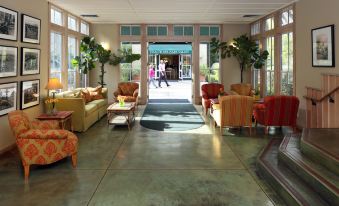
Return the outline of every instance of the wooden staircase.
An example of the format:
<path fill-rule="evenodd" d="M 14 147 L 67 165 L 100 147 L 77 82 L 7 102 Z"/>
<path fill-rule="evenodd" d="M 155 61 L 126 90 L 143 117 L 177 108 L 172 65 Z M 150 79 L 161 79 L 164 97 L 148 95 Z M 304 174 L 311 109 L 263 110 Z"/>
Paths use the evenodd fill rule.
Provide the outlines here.
<path fill-rule="evenodd" d="M 304 97 L 306 100 L 306 128 L 339 128 L 339 74 L 322 74 L 321 79 L 322 77 L 322 89 L 307 87 L 306 88 L 307 91 Z"/>

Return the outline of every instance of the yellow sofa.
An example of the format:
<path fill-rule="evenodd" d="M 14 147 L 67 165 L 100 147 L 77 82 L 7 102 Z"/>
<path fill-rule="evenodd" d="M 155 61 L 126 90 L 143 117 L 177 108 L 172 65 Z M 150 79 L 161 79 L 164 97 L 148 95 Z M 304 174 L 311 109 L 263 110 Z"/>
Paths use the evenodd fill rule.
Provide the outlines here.
<path fill-rule="evenodd" d="M 72 120 L 74 131 L 83 132 L 87 130 L 90 126 L 100 119 L 106 114 L 108 105 L 107 94 L 107 88 L 103 88 L 102 91 L 104 99 L 94 100 L 86 104 L 82 97 L 76 97 L 79 92 L 81 92 L 82 88 L 78 88 L 71 91 L 67 91 L 56 94 L 56 98 L 59 100 L 56 105 L 57 110 L 62 111 L 73 111 Z"/>

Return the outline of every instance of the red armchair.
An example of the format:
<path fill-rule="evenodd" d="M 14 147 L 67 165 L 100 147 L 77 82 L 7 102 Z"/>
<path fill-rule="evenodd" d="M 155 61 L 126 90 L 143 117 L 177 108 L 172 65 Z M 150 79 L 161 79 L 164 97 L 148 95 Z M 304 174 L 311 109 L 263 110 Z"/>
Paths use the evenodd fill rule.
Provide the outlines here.
<path fill-rule="evenodd" d="M 211 106 L 211 99 L 219 98 L 218 97 L 218 95 L 220 91 L 220 88 L 224 89 L 224 88 L 223 84 L 213 83 L 209 83 L 201 86 L 202 100 L 202 105 L 203 109 L 207 115 L 208 110 Z"/>
<path fill-rule="evenodd" d="M 295 132 L 296 128 L 296 123 L 297 115 L 299 104 L 299 99 L 294 96 L 268 96 L 264 98 L 264 104 L 256 104 L 254 107 L 254 116 L 257 124 L 258 123 L 265 126 L 265 132 L 267 135 L 269 126 L 288 126 L 292 127 Z"/>
<path fill-rule="evenodd" d="M 18 148 L 24 169 L 24 174 L 26 181 L 28 178 L 30 165 L 36 164 L 43 165 L 52 163 L 69 156 L 72 156 L 72 163 L 73 167 L 76 167 L 77 161 L 77 155 L 78 139 L 75 134 L 66 130 L 60 130 L 58 121 L 30 121 L 27 115 L 22 111 L 13 111 L 8 114 L 9 123 L 15 137 Z"/>

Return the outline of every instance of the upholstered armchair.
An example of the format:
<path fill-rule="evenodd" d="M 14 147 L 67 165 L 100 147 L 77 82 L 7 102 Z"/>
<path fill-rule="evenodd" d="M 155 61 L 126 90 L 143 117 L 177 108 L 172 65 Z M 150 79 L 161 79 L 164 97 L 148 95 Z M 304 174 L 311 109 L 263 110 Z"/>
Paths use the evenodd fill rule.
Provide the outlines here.
<path fill-rule="evenodd" d="M 243 83 L 241 84 L 232 84 L 231 86 L 231 90 L 232 94 L 242 95 L 247 96 L 253 96 L 253 92 L 251 84 L 247 84 Z"/>
<path fill-rule="evenodd" d="M 121 82 L 118 84 L 118 88 L 114 93 L 115 101 L 118 101 L 118 97 L 120 96 L 124 97 L 125 102 L 135 102 L 137 105 L 138 101 L 138 96 L 139 88 L 139 84 L 134 82 Z"/>
<path fill-rule="evenodd" d="M 230 95 L 228 96 L 223 96 L 219 98 L 219 108 L 213 111 L 212 116 L 214 121 L 216 125 L 220 126 L 220 129 L 221 135 L 224 127 L 249 127 L 250 133 L 251 134 L 252 125 L 253 103 L 253 97 L 251 97 L 240 95 Z"/>
<path fill-rule="evenodd" d="M 288 126 L 292 127 L 295 132 L 296 128 L 296 122 L 299 105 L 299 99 L 294 96 L 268 96 L 264 98 L 264 104 L 256 104 L 254 107 L 254 116 L 256 121 L 256 125 L 258 123 L 265 126 L 265 133 L 268 133 L 269 126 Z"/>
<path fill-rule="evenodd" d="M 15 137 L 17 146 L 19 151 L 24 169 L 24 174 L 26 181 L 28 178 L 30 165 L 34 164 L 43 165 L 53 163 L 68 156 L 72 156 L 72 163 L 73 167 L 76 167 L 77 161 L 77 153 L 78 139 L 76 135 L 66 130 L 60 130 L 58 121 L 31 121 L 30 123 L 28 116 L 22 111 L 14 111 L 9 113 L 8 117 L 10 126 Z"/>
<path fill-rule="evenodd" d="M 202 100 L 202 105 L 203 109 L 207 115 L 208 110 L 211 106 L 211 99 L 219 98 L 218 97 L 218 95 L 220 92 L 221 87 L 223 90 L 224 88 L 223 84 L 213 83 L 209 83 L 201 86 Z"/>

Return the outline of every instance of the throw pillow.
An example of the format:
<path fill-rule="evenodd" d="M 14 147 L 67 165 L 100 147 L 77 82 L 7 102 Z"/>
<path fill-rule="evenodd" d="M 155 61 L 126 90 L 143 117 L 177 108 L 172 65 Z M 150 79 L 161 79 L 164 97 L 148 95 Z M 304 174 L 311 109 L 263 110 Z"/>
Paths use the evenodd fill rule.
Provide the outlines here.
<path fill-rule="evenodd" d="M 84 100 L 86 104 L 87 103 L 91 101 L 91 97 L 90 92 L 86 89 L 82 90 L 81 91 L 81 96 Z"/>
<path fill-rule="evenodd" d="M 101 86 L 97 86 L 99 87 L 88 89 L 89 93 L 90 91 L 91 100 L 94 101 L 92 100 L 104 99 L 102 92 L 102 88 Z"/>

